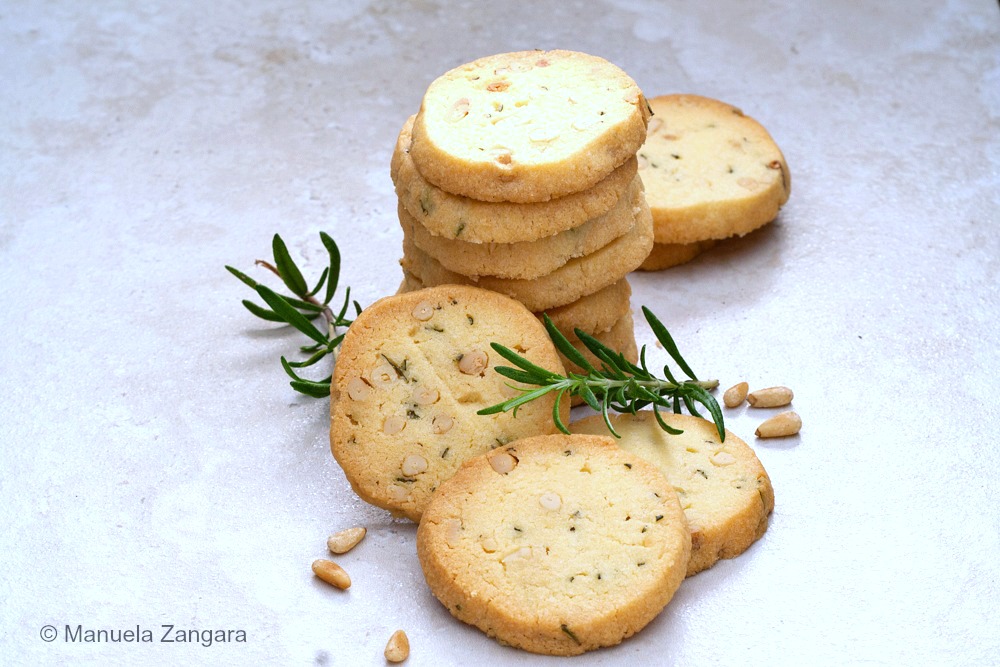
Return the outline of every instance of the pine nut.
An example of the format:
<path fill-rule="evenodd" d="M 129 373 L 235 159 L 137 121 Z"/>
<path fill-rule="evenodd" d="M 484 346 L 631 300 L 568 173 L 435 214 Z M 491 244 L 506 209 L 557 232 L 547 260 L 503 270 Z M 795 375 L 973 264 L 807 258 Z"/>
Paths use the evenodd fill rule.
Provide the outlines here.
<path fill-rule="evenodd" d="M 710 460 L 715 466 L 720 467 L 726 466 L 735 463 L 737 459 L 730 452 L 721 451 L 714 454 L 710 457 Z"/>
<path fill-rule="evenodd" d="M 387 661 L 393 663 L 400 663 L 406 660 L 409 656 L 410 648 L 408 638 L 405 632 L 401 629 L 394 632 L 391 636 L 384 650 L 384 656 Z"/>
<path fill-rule="evenodd" d="M 541 507 L 547 510 L 558 510 L 561 506 L 561 499 L 559 495 L 553 492 L 547 492 L 539 495 L 539 503 Z"/>
<path fill-rule="evenodd" d="M 437 415 L 432 420 L 432 429 L 435 434 L 442 434 L 450 430 L 454 424 L 454 420 L 449 415 Z"/>
<path fill-rule="evenodd" d="M 318 559 L 312 563 L 312 569 L 315 575 L 323 581 L 339 589 L 348 589 L 351 585 L 351 579 L 345 570 L 340 566 L 332 561 L 324 559 Z"/>
<path fill-rule="evenodd" d="M 783 386 L 776 386 L 752 392 L 746 397 L 751 407 L 764 408 L 782 407 L 788 405 L 793 399 L 793 393 L 791 389 Z"/>
<path fill-rule="evenodd" d="M 749 386 L 747 382 L 740 382 L 726 390 L 723 396 L 724 405 L 728 408 L 733 408 L 739 406 L 746 400 Z"/>
<path fill-rule="evenodd" d="M 756 430 L 755 435 L 761 438 L 770 438 L 790 436 L 796 434 L 800 431 L 802 423 L 798 414 L 792 411 L 788 411 L 779 414 L 763 422 Z"/>
<path fill-rule="evenodd" d="M 370 376 L 372 384 L 377 387 L 384 388 L 394 382 L 398 377 L 394 368 L 388 364 L 381 364 L 371 371 Z"/>
<path fill-rule="evenodd" d="M 432 317 L 434 309 L 432 304 L 426 301 L 422 301 L 416 305 L 411 313 L 413 317 L 419 321 L 427 321 Z"/>
<path fill-rule="evenodd" d="M 383 432 L 388 435 L 394 435 L 400 433 L 406 426 L 406 419 L 403 417 L 396 414 L 385 419 L 383 426 Z"/>
<path fill-rule="evenodd" d="M 440 396 L 439 392 L 435 389 L 421 386 L 415 389 L 412 395 L 413 402 L 417 405 L 430 405 L 436 403 Z"/>
<path fill-rule="evenodd" d="M 347 392 L 349 397 L 353 400 L 358 401 L 362 401 L 368 398 L 370 391 L 369 385 L 362 378 L 352 378 L 347 384 Z"/>
<path fill-rule="evenodd" d="M 413 454 L 406 457 L 401 464 L 401 470 L 403 475 L 407 477 L 412 477 L 427 470 L 428 464 L 427 460 L 421 456 Z"/>
<path fill-rule="evenodd" d="M 480 375 L 484 372 L 488 365 L 488 355 L 480 349 L 476 349 L 464 354 L 458 362 L 458 367 L 461 373 L 468 375 Z"/>
<path fill-rule="evenodd" d="M 366 536 L 366 528 L 362 527 L 353 527 L 338 532 L 329 536 L 327 543 L 330 552 L 336 554 L 342 554 L 348 552 L 358 544 Z"/>
<path fill-rule="evenodd" d="M 505 451 L 495 451 L 489 457 L 489 462 L 491 466 L 497 473 L 506 474 L 510 472 L 516 467 L 518 460 L 512 455 Z"/>

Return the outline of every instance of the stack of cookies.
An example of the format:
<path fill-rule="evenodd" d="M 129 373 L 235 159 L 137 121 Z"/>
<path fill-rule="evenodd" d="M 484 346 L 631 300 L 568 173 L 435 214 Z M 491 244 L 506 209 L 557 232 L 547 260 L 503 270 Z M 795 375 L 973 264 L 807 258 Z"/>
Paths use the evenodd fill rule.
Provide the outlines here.
<path fill-rule="evenodd" d="M 618 67 L 598 57 L 570 51 L 528 51 L 490 56 L 452 70 L 430 84 L 418 113 L 405 122 L 392 158 L 391 173 L 399 200 L 398 215 L 404 231 L 402 292 L 441 284 L 471 284 L 508 295 L 539 316 L 545 312 L 576 347 L 584 349 L 573 332 L 577 327 L 634 359 L 636 350 L 626 275 L 640 266 L 653 245 L 653 221 L 644 197 L 636 153 L 645 139 L 650 110 L 638 86 Z"/>
<path fill-rule="evenodd" d="M 764 127 L 735 107 L 713 99 L 692 95 L 664 95 L 649 100 L 655 116 L 649 123 L 647 140 L 639 153 L 639 169 L 653 217 L 655 245 L 640 269 L 659 270 L 687 262 L 723 239 L 744 235 L 772 221 L 790 194 L 790 173 L 782 153 Z"/>

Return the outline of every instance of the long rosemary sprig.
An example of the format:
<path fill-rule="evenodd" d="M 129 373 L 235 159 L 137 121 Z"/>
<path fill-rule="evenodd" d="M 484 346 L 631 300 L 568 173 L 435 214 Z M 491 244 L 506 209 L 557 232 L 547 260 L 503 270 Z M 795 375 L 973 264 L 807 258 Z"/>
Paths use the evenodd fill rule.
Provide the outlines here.
<path fill-rule="evenodd" d="M 480 416 L 517 410 L 520 406 L 555 391 L 557 398 L 553 412 L 553 422 L 564 433 L 570 432 L 559 416 L 558 405 L 565 394 L 580 396 L 591 408 L 601 413 L 610 432 L 618 438 L 609 416 L 610 411 L 633 413 L 652 404 L 655 417 L 661 428 L 674 435 L 682 432 L 668 425 L 659 414 L 661 408 L 680 414 L 683 405 L 691 414 L 701 417 L 698 404 L 707 410 L 718 431 L 721 440 L 725 439 L 724 419 L 721 408 L 709 391 L 719 386 L 716 380 L 700 381 L 683 358 L 668 331 L 650 310 L 643 305 L 642 311 L 656 338 L 688 379 L 678 381 L 667 364 L 663 368 L 664 379 L 657 378 L 647 367 L 645 345 L 641 350 L 638 366 L 630 362 L 620 353 L 606 346 L 593 337 L 578 329 L 574 332 L 584 345 L 602 364 L 598 370 L 571 344 L 546 315 L 544 322 L 550 338 L 567 359 L 585 371 L 581 374 L 571 373 L 566 376 L 539 367 L 505 346 L 493 342 L 491 348 L 516 367 L 500 366 L 494 368 L 497 373 L 529 387 L 511 386 L 520 391 L 521 395 L 479 411 Z"/>
<path fill-rule="evenodd" d="M 263 267 L 278 276 L 294 296 L 279 294 L 231 266 L 224 268 L 256 292 L 269 308 L 263 307 L 249 300 L 242 300 L 243 305 L 254 315 L 268 321 L 288 324 L 309 337 L 315 344 L 300 347 L 300 351 L 310 356 L 302 361 L 289 362 L 283 355 L 280 363 L 291 379 L 290 384 L 293 389 L 309 396 L 322 397 L 330 395 L 332 375 L 322 380 L 312 380 L 299 376 L 295 370 L 314 365 L 329 354 L 336 360 L 337 349 L 345 336 L 338 329 L 349 327 L 352 321 L 346 317 L 350 302 L 350 288 L 346 287 L 342 307 L 336 313 L 329 305 L 336 293 L 339 281 L 341 259 L 339 249 L 332 237 L 321 231 L 320 238 L 329 255 L 329 266 L 324 269 L 314 288 L 310 290 L 300 270 L 290 255 L 284 242 L 278 234 L 274 235 L 272 242 L 274 261 L 258 260 L 254 264 Z M 316 327 L 312 321 L 321 317 L 325 324 L 323 328 Z M 362 312 L 358 301 L 353 302 L 356 313 Z M 324 297 L 321 301 L 317 296 L 325 285 Z"/>

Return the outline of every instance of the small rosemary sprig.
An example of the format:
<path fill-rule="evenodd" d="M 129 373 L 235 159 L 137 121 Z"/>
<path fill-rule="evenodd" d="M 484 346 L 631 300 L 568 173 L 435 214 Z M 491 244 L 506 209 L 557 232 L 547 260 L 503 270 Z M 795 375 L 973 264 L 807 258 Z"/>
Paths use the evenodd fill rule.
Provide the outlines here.
<path fill-rule="evenodd" d="M 669 332 L 650 310 L 643 305 L 643 313 L 657 339 L 688 379 L 679 382 L 666 364 L 663 368 L 664 379 L 657 378 L 647 369 L 644 345 L 640 353 L 640 366 L 631 363 L 621 354 L 579 329 L 574 330 L 580 340 L 602 363 L 598 370 L 566 339 L 545 314 L 544 324 L 557 349 L 569 360 L 584 370 L 583 374 L 570 373 L 566 376 L 541 368 L 505 346 L 493 342 L 490 347 L 517 367 L 495 366 L 496 372 L 516 382 L 537 388 L 511 386 L 523 393 L 507 401 L 481 410 L 477 414 L 485 415 L 517 410 L 520 406 L 553 392 L 557 393 L 552 415 L 555 424 L 564 434 L 570 432 L 559 416 L 559 406 L 564 394 L 579 396 L 592 408 L 603 415 L 606 426 L 615 437 L 619 437 L 609 418 L 610 410 L 633 413 L 651 404 L 657 421 L 667 433 L 678 434 L 682 432 L 666 423 L 660 415 L 660 407 L 680 414 L 683 405 L 693 415 L 701 417 L 696 404 L 700 404 L 709 412 L 721 439 L 725 439 L 724 418 L 720 407 L 709 391 L 719 386 L 717 381 L 699 381 L 679 352 Z"/>
<path fill-rule="evenodd" d="M 272 239 L 273 263 L 263 260 L 256 260 L 255 264 L 263 267 L 278 276 L 294 296 L 282 295 L 259 283 L 242 272 L 230 266 L 224 268 L 255 291 L 270 308 L 263 307 L 249 300 L 242 300 L 243 305 L 254 315 L 268 321 L 285 323 L 295 328 L 313 340 L 315 344 L 300 347 L 300 351 L 311 356 L 302 361 L 289 362 L 284 355 L 280 358 L 282 366 L 291 379 L 290 387 L 304 394 L 318 398 L 330 395 L 332 375 L 320 380 L 312 380 L 299 376 L 294 370 L 314 365 L 329 354 L 336 360 L 337 349 L 344 337 L 337 329 L 350 326 L 352 320 L 345 318 L 350 302 L 350 287 L 346 288 L 342 307 L 335 313 L 329 305 L 337 291 L 340 269 L 340 252 L 334 240 L 324 232 L 320 232 L 320 238 L 329 255 L 329 266 L 324 269 L 314 288 L 310 290 L 300 270 L 291 257 L 281 237 L 276 233 Z M 325 324 L 323 329 L 316 327 L 312 321 L 321 317 Z M 362 312 L 358 301 L 353 301 L 356 313 Z M 316 295 L 325 287 L 324 297 L 321 301 Z"/>

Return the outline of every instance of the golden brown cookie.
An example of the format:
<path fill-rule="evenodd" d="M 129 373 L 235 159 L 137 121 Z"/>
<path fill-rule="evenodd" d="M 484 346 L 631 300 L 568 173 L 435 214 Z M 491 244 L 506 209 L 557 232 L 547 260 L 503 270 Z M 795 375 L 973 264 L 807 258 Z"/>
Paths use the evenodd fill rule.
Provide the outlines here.
<path fill-rule="evenodd" d="M 333 377 L 331 450 L 360 498 L 417 522 L 433 491 L 468 458 L 521 437 L 555 431 L 551 413 L 555 398 L 546 397 L 521 407 L 515 419 L 511 412 L 480 417 L 475 412 L 518 395 L 509 380 L 492 371 L 496 363 L 507 363 L 489 347 L 492 341 L 509 347 L 538 365 L 559 373 L 564 371 L 543 325 L 519 303 L 501 295 L 474 287 L 447 285 L 384 298 L 365 309 L 348 330 L 340 350 Z M 568 400 L 560 409 L 568 417 Z"/>
<path fill-rule="evenodd" d="M 427 182 L 416 168 L 409 154 L 413 116 L 401 130 L 392 158 L 390 172 L 401 205 L 432 234 L 447 239 L 456 239 L 471 243 L 516 243 L 541 239 L 579 226 L 608 212 L 620 199 L 637 174 L 637 159 L 633 156 L 592 187 L 582 191 L 546 201 L 533 203 L 485 202 L 447 192 Z"/>
<path fill-rule="evenodd" d="M 707 240 L 683 244 L 661 243 L 654 243 L 650 254 L 638 269 L 644 271 L 657 271 L 687 263 L 715 245 L 717 240 Z"/>
<path fill-rule="evenodd" d="M 737 108 L 719 101 L 694 95 L 667 95 L 650 99 L 655 115 L 649 124 L 647 138 L 639 153 L 639 171 L 646 188 L 646 196 L 654 218 L 655 242 L 668 244 L 688 244 L 704 240 L 741 236 L 772 221 L 788 198 L 790 190 L 790 173 L 783 155 L 765 128 Z"/>
<path fill-rule="evenodd" d="M 520 301 L 532 311 L 539 312 L 571 303 L 620 280 L 642 263 L 652 246 L 652 220 L 644 201 L 640 200 L 639 209 L 636 213 L 636 223 L 631 231 L 591 254 L 571 260 L 550 274 L 531 280 L 505 279 L 484 276 L 476 280 L 448 270 L 416 246 L 404 227 L 402 268 L 426 285 L 445 284 L 472 284 L 505 294 Z"/>
<path fill-rule="evenodd" d="M 770 514 L 774 506 L 774 493 L 769 477 L 752 449 L 743 441 L 727 431 L 725 442 L 721 444 L 715 425 L 711 422 L 687 415 L 660 413 L 668 424 L 685 432 L 680 435 L 671 435 L 661 429 L 651 411 L 646 410 L 635 414 L 616 414 L 611 417 L 615 429 L 622 437 L 618 446 L 656 465 L 670 480 L 678 494 L 692 533 L 692 553 L 687 572 L 689 576 L 710 567 L 721 558 L 732 558 L 742 553 L 766 531 Z M 603 435 L 608 433 L 602 417 L 597 415 L 570 424 L 573 433 Z"/>
<path fill-rule="evenodd" d="M 412 236 L 414 244 L 436 260 L 448 270 L 470 277 L 491 276 L 507 279 L 534 279 L 553 272 L 572 259 L 593 253 L 631 230 L 635 224 L 635 210 L 639 208 L 642 195 L 642 182 L 637 176 L 620 199 L 609 211 L 577 227 L 537 240 L 506 244 L 492 243 L 473 243 L 434 236 L 410 214 L 401 203 L 398 207 L 398 214 L 401 224 Z"/>
<path fill-rule="evenodd" d="M 483 58 L 449 71 L 429 85 L 413 125 L 410 155 L 423 178 L 444 190 L 483 201 L 539 202 L 590 189 L 633 156 L 644 141 L 649 108 L 637 84 L 623 70 L 603 59 L 578 52 L 556 50 L 506 53 Z"/>
<path fill-rule="evenodd" d="M 670 600 L 684 576 L 690 552 L 690 535 L 672 486 L 654 466 L 616 446 L 610 437 L 550 435 L 523 439 L 467 462 L 434 496 L 417 531 L 417 553 L 431 591 L 455 617 L 478 628 L 499 641 L 534 653 L 569 655 L 616 644 L 643 628 Z"/>

